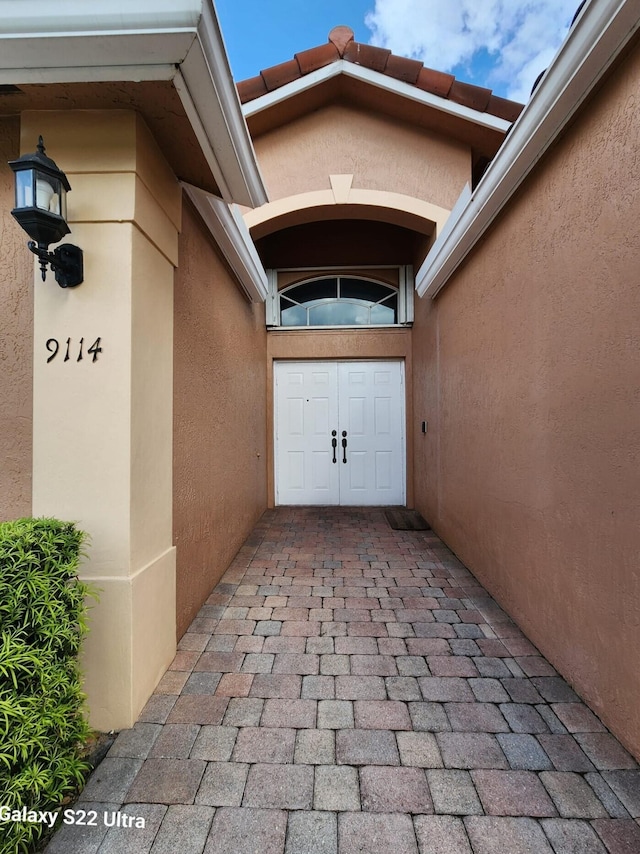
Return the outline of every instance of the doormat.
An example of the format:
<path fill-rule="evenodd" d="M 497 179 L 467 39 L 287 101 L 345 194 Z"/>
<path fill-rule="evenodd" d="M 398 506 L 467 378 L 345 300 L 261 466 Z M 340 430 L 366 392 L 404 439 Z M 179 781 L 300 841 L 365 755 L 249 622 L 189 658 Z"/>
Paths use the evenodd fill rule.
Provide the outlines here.
<path fill-rule="evenodd" d="M 390 510 L 384 510 L 385 516 L 391 528 L 395 530 L 430 530 L 430 526 L 418 512 L 413 510 Z"/>

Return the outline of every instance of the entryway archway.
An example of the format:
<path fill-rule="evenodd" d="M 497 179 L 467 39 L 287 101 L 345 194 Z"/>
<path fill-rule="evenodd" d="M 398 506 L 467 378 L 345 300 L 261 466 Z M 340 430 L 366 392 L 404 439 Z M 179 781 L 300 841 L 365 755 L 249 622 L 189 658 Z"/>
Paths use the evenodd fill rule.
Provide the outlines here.
<path fill-rule="evenodd" d="M 406 446 L 404 364 L 402 360 L 368 361 L 274 361 L 275 404 L 274 408 L 275 464 L 275 498 L 278 505 L 404 505 L 406 500 Z"/>

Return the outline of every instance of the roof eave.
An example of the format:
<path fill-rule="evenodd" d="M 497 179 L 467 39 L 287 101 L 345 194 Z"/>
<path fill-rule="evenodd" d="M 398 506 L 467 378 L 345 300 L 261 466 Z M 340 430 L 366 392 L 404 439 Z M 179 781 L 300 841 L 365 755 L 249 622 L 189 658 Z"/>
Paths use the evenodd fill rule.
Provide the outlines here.
<path fill-rule="evenodd" d="M 474 192 L 455 208 L 445 231 L 435 243 L 416 276 L 416 289 L 419 296 L 435 297 L 494 221 L 545 152 L 553 143 L 640 27 L 636 0 L 593 0 L 585 6 L 533 95 Z"/>
<path fill-rule="evenodd" d="M 113 14 L 114 0 L 95 0 L 90 4 L 76 0 L 64 4 L 68 19 L 57 14 L 55 31 L 43 31 L 43 15 L 49 7 L 43 0 L 33 0 L 28 4 L 10 0 L 6 11 L 11 31 L 0 33 L 0 81 L 16 85 L 34 83 L 172 80 L 224 200 L 254 207 L 266 203 L 267 197 L 229 66 L 223 40 L 211 0 L 174 0 L 170 3 L 159 3 L 154 0 L 128 0 L 126 13 Z"/>

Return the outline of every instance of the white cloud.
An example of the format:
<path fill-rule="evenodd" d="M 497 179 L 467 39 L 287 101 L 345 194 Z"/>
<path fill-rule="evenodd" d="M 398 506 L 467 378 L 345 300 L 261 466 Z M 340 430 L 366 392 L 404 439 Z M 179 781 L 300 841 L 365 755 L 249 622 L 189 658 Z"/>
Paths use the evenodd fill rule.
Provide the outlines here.
<path fill-rule="evenodd" d="M 568 26 L 580 0 L 375 0 L 375 9 L 366 16 L 366 24 L 372 33 L 371 43 L 389 49 L 394 53 L 419 59 L 428 67 L 446 71 L 463 66 L 468 81 L 501 91 L 514 100 L 526 101 L 536 76 L 546 68 L 566 34 Z"/>

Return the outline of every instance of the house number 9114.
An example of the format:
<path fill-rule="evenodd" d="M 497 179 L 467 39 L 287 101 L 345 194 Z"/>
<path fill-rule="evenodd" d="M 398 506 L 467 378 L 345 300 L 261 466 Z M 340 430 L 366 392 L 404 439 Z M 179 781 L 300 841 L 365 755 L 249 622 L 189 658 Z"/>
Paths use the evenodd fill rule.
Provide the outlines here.
<path fill-rule="evenodd" d="M 84 346 L 84 337 L 82 337 L 77 344 L 70 338 L 66 338 L 66 344 L 61 345 L 65 354 L 62 361 L 66 362 L 72 359 L 78 362 L 82 361 L 85 355 Z M 46 349 L 50 354 L 46 361 L 49 363 L 56 358 L 61 351 L 61 347 L 60 343 L 56 338 L 51 338 L 46 341 Z M 98 354 L 102 352 L 102 348 L 100 345 L 101 337 L 98 337 L 86 350 L 87 357 L 92 356 L 91 362 L 95 362 L 98 358 Z"/>

